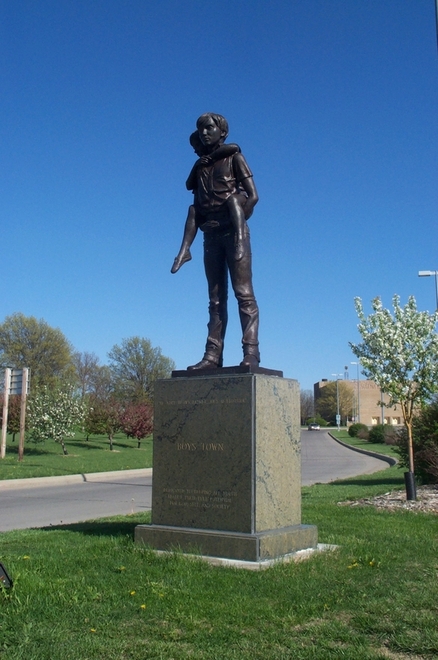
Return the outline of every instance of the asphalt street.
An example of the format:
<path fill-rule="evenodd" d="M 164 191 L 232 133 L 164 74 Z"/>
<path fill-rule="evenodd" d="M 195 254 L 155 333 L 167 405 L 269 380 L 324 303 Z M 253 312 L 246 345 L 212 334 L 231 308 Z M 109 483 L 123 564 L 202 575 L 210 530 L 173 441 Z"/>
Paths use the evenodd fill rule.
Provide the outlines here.
<path fill-rule="evenodd" d="M 0 481 L 0 532 L 35 527 L 46 527 L 63 524 L 70 524 L 112 515 L 124 515 L 151 509 L 152 481 L 152 469 L 145 469 L 113 473 L 46 478 L 33 480 L 14 480 Z M 356 452 L 336 442 L 325 431 L 303 431 L 301 435 L 302 445 L 302 485 L 311 485 L 315 483 L 323 483 L 375 472 L 384 469 L 388 464 L 380 459 Z"/>
<path fill-rule="evenodd" d="M 307 486 L 317 483 L 326 483 L 340 479 L 345 479 L 363 474 L 370 474 L 388 467 L 388 463 L 370 455 L 360 453 L 337 442 L 326 431 L 302 431 L 301 436 L 302 471 L 302 485 Z"/>

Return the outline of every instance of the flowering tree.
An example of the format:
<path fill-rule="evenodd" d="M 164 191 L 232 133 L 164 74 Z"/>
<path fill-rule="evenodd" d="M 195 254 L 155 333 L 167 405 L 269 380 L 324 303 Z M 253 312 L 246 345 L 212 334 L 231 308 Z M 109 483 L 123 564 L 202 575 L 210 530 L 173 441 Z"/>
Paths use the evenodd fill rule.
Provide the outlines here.
<path fill-rule="evenodd" d="M 83 421 L 85 412 L 84 404 L 74 395 L 73 387 L 67 386 L 60 386 L 53 389 L 43 387 L 29 399 L 28 416 L 29 436 L 35 443 L 50 439 L 61 444 L 64 456 L 68 454 L 65 445 L 65 438 L 74 437 L 75 433 L 73 427 Z"/>
<path fill-rule="evenodd" d="M 400 297 L 396 295 L 393 298 L 393 314 L 382 306 L 381 298 L 377 297 L 372 302 L 373 313 L 366 317 L 364 313 L 361 298 L 355 298 L 355 305 L 359 320 L 358 328 L 363 340 L 360 344 L 350 344 L 352 351 L 360 359 L 364 375 L 376 382 L 383 392 L 389 395 L 389 402 L 383 405 L 391 407 L 399 403 L 408 435 L 409 471 L 414 473 L 414 465 L 412 427 L 415 410 L 438 390 L 438 337 L 435 328 L 438 318 L 438 313 L 418 312 L 415 298 L 411 295 L 405 307 L 400 307 Z"/>
<path fill-rule="evenodd" d="M 128 437 L 136 438 L 138 442 L 138 449 L 142 440 L 152 433 L 153 427 L 153 408 L 151 404 L 143 403 L 129 403 L 124 409 L 121 414 L 120 419 L 121 428 Z"/>

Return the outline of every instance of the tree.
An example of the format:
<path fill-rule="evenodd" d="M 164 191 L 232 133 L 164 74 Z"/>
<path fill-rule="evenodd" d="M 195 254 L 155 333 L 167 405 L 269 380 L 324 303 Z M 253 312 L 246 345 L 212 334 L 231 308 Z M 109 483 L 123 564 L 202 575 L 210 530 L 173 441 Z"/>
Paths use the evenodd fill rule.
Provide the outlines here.
<path fill-rule="evenodd" d="M 413 475 L 414 471 L 413 436 L 412 431 L 414 414 L 438 389 L 438 337 L 435 331 L 435 327 L 438 320 L 438 313 L 418 312 L 415 298 L 410 296 L 406 305 L 401 308 L 399 296 L 395 295 L 392 300 L 393 312 L 384 308 L 380 298 L 376 297 L 372 302 L 373 313 L 366 317 L 364 313 L 361 298 L 355 298 L 355 305 L 359 320 L 358 328 L 362 338 L 362 343 L 349 345 L 361 362 L 364 374 L 378 384 L 382 392 L 389 396 L 389 401 L 384 406 L 391 407 L 399 403 L 408 435 L 409 472 Z"/>
<path fill-rule="evenodd" d="M 114 396 L 115 392 L 115 384 L 112 372 L 108 365 L 104 365 L 100 366 L 97 366 L 92 378 L 90 381 L 90 395 L 99 399 L 106 399 Z"/>
<path fill-rule="evenodd" d="M 21 406 L 21 395 L 10 395 L 8 401 L 7 431 L 7 433 L 12 434 L 12 442 L 14 442 L 16 434 L 20 432 Z M 3 394 L 0 394 L 0 416 L 3 408 L 4 396 Z"/>
<path fill-rule="evenodd" d="M 304 425 L 309 418 L 313 417 L 314 413 L 314 398 L 312 390 L 300 390 L 300 408 L 301 424 Z"/>
<path fill-rule="evenodd" d="M 115 383 L 112 372 L 109 366 L 105 365 L 100 367 L 97 367 L 91 385 L 92 390 L 87 397 L 87 412 L 84 427 L 87 437 L 92 434 L 103 435 L 107 435 L 109 442 L 111 452 L 113 449 L 113 440 L 114 436 L 120 429 L 120 419 L 123 408 L 121 403 L 115 393 Z"/>
<path fill-rule="evenodd" d="M 18 368 L 29 367 L 31 371 L 32 386 L 36 387 L 43 385 L 50 387 L 60 378 L 66 377 L 72 370 L 72 347 L 61 331 L 48 325 L 43 319 L 37 320 L 34 316 L 27 317 L 19 312 L 7 317 L 0 326 L 0 364 L 4 367 L 8 366 Z"/>
<path fill-rule="evenodd" d="M 320 396 L 316 399 L 315 406 L 318 413 L 326 420 L 335 423 L 338 404 L 338 395 L 339 397 L 339 412 L 344 422 L 352 413 L 354 395 L 351 386 L 345 381 L 340 380 L 328 382 L 320 391 Z"/>
<path fill-rule="evenodd" d="M 413 446 L 415 458 L 415 463 L 416 473 L 420 478 L 423 483 L 433 483 L 438 484 L 438 398 L 429 405 L 427 405 L 413 418 Z M 409 459 L 408 452 L 407 433 L 402 433 L 399 436 L 397 449 L 401 458 L 401 463 L 409 469 Z"/>
<path fill-rule="evenodd" d="M 137 448 L 140 448 L 141 440 L 145 438 L 151 434 L 153 430 L 153 408 L 151 404 L 145 403 L 130 403 L 125 407 L 120 416 L 120 422 L 121 430 L 129 437 L 136 438 L 138 442 Z"/>
<path fill-rule="evenodd" d="M 35 442 L 39 442 L 51 439 L 61 444 L 64 456 L 68 454 L 65 444 L 65 438 L 74 437 L 75 433 L 72 427 L 83 422 L 85 411 L 84 405 L 74 393 L 73 389 L 69 384 L 51 389 L 44 386 L 36 393 L 29 398 L 28 415 L 28 422 L 30 439 Z"/>
<path fill-rule="evenodd" d="M 72 362 L 75 369 L 75 373 L 79 388 L 82 401 L 86 394 L 93 390 L 98 373 L 99 367 L 99 357 L 93 353 L 85 352 L 74 352 L 72 356 Z"/>
<path fill-rule="evenodd" d="M 122 407 L 119 400 L 112 395 L 105 398 L 100 398 L 95 395 L 91 395 L 89 399 L 89 405 L 84 424 L 85 432 L 89 435 L 93 434 L 100 435 L 106 435 L 109 440 L 110 450 L 113 451 L 113 441 L 114 435 L 121 429 L 121 420 Z"/>
<path fill-rule="evenodd" d="M 160 347 L 153 348 L 149 339 L 137 337 L 122 340 L 121 346 L 115 345 L 107 355 L 111 361 L 110 367 L 114 380 L 117 394 L 122 400 L 136 402 L 153 400 L 153 384 L 156 379 L 169 377 L 175 366 L 173 360 L 162 355 Z"/>

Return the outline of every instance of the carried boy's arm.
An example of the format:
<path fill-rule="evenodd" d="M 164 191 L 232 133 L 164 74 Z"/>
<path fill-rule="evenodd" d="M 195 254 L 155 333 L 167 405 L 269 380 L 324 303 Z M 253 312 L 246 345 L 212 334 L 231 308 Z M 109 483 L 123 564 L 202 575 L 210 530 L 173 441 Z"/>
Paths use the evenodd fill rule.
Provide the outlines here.
<path fill-rule="evenodd" d="M 210 154 L 201 156 L 200 161 L 201 165 L 206 166 L 210 165 L 218 160 L 234 155 L 241 152 L 239 145 L 232 143 L 228 144 L 224 144 L 220 145 L 217 149 Z"/>
<path fill-rule="evenodd" d="M 201 156 L 195 163 L 186 182 L 186 186 L 187 190 L 195 190 L 197 181 L 196 174 L 197 168 L 201 165 L 208 165 L 215 162 L 220 159 L 228 157 L 241 152 L 239 145 L 232 143 L 228 144 L 221 144 L 212 154 Z"/>
<path fill-rule="evenodd" d="M 241 180 L 240 184 L 244 190 L 248 197 L 245 203 L 244 208 L 245 218 L 248 220 L 252 214 L 255 206 L 259 200 L 258 194 L 252 176 L 250 176 Z"/>
<path fill-rule="evenodd" d="M 228 157 L 241 152 L 240 146 L 234 143 L 228 144 L 221 144 L 216 150 L 212 152 L 209 156 L 213 163 L 220 159 Z"/>

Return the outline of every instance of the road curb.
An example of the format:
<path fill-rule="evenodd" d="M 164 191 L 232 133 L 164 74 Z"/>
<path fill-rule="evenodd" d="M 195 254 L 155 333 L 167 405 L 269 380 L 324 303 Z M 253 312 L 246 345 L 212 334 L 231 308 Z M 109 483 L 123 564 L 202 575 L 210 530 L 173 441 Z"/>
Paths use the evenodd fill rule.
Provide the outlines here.
<path fill-rule="evenodd" d="M 327 430 L 328 435 L 337 442 L 343 446 L 359 453 L 371 456 L 375 458 L 380 459 L 388 463 L 391 467 L 398 464 L 398 460 L 394 458 L 387 455 L 372 451 L 356 447 L 344 442 L 333 435 Z"/>
<path fill-rule="evenodd" d="M 89 482 L 101 482 L 110 479 L 117 479 L 141 477 L 148 477 L 152 476 L 152 468 L 146 468 L 142 469 L 136 469 L 93 473 L 34 478 L 11 479 L 7 480 L 0 480 L 0 491 L 37 487 L 66 485 Z"/>

